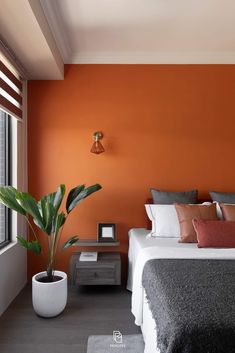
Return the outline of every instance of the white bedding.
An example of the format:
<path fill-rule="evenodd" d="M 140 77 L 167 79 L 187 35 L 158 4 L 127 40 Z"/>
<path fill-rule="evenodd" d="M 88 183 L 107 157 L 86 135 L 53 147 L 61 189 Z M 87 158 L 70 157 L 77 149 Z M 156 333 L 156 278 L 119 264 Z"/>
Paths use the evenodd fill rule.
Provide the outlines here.
<path fill-rule="evenodd" d="M 153 319 L 151 310 L 150 310 L 148 302 L 145 294 L 144 293 L 143 312 L 143 324 L 141 325 L 141 329 L 143 336 L 145 344 L 145 346 L 144 353 L 161 353 L 159 349 L 157 347 L 157 337 L 156 324 L 154 319 Z"/>
<path fill-rule="evenodd" d="M 128 256 L 129 260 L 128 289 L 132 290 L 132 312 L 135 317 L 135 323 L 139 326 L 143 324 L 143 307 L 144 293 L 142 285 L 142 273 L 146 262 L 151 259 L 171 258 L 196 259 L 235 259 L 235 249 L 214 249 L 216 248 L 199 249 L 196 244 L 192 244 L 184 243 L 186 244 L 178 243 L 178 238 L 145 238 L 150 233 L 145 229 L 133 229 L 129 231 L 129 252 Z"/>
<path fill-rule="evenodd" d="M 133 275 L 136 262 L 136 260 L 140 251 L 144 248 L 149 247 L 156 245 L 156 239 L 152 237 L 148 237 L 149 234 L 150 236 L 151 231 L 143 228 L 137 228 L 135 229 L 131 229 L 128 234 L 129 236 L 129 240 L 128 261 L 128 272 L 127 289 L 131 291 L 132 291 L 133 281 Z"/>

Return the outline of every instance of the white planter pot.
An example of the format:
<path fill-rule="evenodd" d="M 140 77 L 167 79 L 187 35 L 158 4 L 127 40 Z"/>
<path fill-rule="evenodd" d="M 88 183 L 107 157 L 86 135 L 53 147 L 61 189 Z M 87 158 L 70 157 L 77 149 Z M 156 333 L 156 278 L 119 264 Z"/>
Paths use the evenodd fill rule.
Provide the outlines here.
<path fill-rule="evenodd" d="M 67 301 L 67 274 L 63 272 L 59 271 L 54 271 L 54 275 L 62 277 L 62 279 L 58 281 L 49 283 L 40 282 L 37 280 L 45 276 L 46 276 L 46 272 L 40 272 L 33 276 L 32 281 L 32 295 L 33 307 L 36 313 L 40 316 L 49 318 L 50 317 L 54 317 L 60 314 L 64 309 L 66 305 Z"/>

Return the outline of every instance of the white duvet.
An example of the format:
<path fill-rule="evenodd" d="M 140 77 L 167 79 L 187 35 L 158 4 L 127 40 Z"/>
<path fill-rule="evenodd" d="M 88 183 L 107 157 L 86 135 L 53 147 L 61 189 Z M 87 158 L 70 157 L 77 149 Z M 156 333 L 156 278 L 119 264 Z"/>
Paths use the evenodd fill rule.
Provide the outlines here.
<path fill-rule="evenodd" d="M 154 259 L 227 259 L 231 259 L 235 260 L 235 249 L 214 249 L 216 248 L 199 249 L 196 244 L 179 244 L 177 238 L 160 238 L 152 239 L 148 242 L 146 238 L 147 231 L 142 229 L 133 229 L 129 232 L 130 242 L 131 245 L 131 237 L 136 237 L 136 241 L 133 241 L 133 248 L 135 245 L 135 251 L 133 257 L 133 249 L 129 249 L 130 254 L 132 254 L 132 264 L 133 278 L 130 279 L 130 274 L 129 277 L 129 282 L 133 280 L 132 289 L 132 312 L 135 317 L 135 323 L 140 326 L 143 322 L 143 305 L 144 293 L 142 285 L 142 275 L 145 263 L 149 260 Z M 130 255 L 129 260 L 130 262 Z"/>

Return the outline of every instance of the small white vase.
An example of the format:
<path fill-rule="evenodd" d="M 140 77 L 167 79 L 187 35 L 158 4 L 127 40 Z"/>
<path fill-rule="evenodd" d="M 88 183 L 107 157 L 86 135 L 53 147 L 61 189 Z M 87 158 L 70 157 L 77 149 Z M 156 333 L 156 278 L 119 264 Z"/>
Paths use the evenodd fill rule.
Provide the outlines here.
<path fill-rule="evenodd" d="M 54 317 L 60 314 L 64 309 L 66 305 L 67 301 L 67 274 L 63 272 L 59 271 L 54 271 L 54 275 L 62 277 L 62 279 L 58 281 L 54 282 L 47 283 L 39 282 L 39 279 L 46 276 L 47 274 L 46 272 L 42 272 L 38 273 L 32 277 L 32 299 L 34 311 L 40 316 L 48 318 L 50 317 Z"/>

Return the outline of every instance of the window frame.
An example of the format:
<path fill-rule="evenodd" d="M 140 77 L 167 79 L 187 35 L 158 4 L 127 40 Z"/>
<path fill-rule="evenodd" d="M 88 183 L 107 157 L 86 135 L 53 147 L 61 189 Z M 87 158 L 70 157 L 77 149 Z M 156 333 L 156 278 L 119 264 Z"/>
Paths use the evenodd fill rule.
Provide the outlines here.
<path fill-rule="evenodd" d="M 12 177 L 11 179 L 12 173 L 12 167 L 11 169 L 12 161 L 12 124 L 11 119 L 12 119 L 11 115 L 6 112 L 3 111 L 3 114 L 5 114 L 5 184 L 7 185 L 11 185 Z M 12 212 L 9 208 L 5 207 L 5 240 L 0 243 L 0 249 L 1 249 L 8 245 L 12 240 Z"/>

